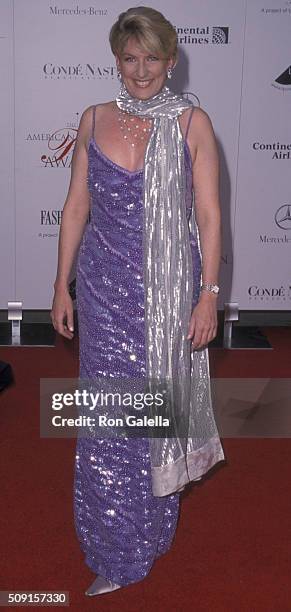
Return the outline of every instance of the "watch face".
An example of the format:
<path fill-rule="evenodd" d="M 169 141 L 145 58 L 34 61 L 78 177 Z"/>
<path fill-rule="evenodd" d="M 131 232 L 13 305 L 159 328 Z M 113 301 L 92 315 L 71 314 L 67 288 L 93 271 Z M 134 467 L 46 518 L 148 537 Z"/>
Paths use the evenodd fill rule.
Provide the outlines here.
<path fill-rule="evenodd" d="M 203 285 L 202 283 L 202 288 L 206 289 L 216 294 L 220 293 L 219 292 L 219 286 L 217 285 L 210 284 L 204 283 Z"/>

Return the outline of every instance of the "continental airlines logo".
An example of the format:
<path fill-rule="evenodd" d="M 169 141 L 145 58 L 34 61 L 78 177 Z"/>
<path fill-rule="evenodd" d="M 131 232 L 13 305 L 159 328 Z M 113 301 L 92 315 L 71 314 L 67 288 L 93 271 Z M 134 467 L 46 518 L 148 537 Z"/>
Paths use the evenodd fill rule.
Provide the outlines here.
<path fill-rule="evenodd" d="M 285 143 L 277 141 L 278 142 L 269 142 L 269 143 L 258 141 L 252 142 L 252 149 L 259 153 L 263 152 L 268 155 L 274 160 L 291 160 L 291 142 L 285 142 Z"/>
<path fill-rule="evenodd" d="M 175 26 L 176 31 L 178 39 L 178 43 L 182 45 L 219 44 L 229 44 L 229 34 L 230 28 L 227 26 L 200 26 L 188 27 Z"/>
<path fill-rule="evenodd" d="M 276 88 L 284 91 L 291 90 L 291 65 L 289 65 L 289 67 L 282 72 L 274 81 L 271 85 Z"/>

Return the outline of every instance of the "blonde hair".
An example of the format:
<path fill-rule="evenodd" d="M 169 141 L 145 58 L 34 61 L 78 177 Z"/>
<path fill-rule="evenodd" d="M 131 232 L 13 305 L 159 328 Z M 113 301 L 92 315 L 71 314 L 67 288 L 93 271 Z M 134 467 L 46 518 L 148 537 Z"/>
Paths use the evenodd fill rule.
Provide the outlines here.
<path fill-rule="evenodd" d="M 128 9 L 127 11 L 120 14 L 118 19 L 113 25 L 110 31 L 109 38 L 111 49 L 114 55 L 122 52 L 129 38 L 134 37 L 142 48 L 149 53 L 155 52 L 164 59 L 168 59 L 172 56 L 176 61 L 177 55 L 177 35 L 175 30 L 171 23 L 157 10 L 147 7 L 140 6 Z"/>

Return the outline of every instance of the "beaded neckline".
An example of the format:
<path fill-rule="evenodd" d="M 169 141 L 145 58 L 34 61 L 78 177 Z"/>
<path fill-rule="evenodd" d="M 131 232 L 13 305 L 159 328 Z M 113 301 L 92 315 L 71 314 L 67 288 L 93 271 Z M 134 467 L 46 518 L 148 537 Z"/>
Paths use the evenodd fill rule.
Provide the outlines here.
<path fill-rule="evenodd" d="M 138 169 L 133 171 L 129 170 L 115 162 L 106 155 L 99 146 L 96 141 L 92 136 L 89 140 L 89 144 L 92 143 L 95 149 L 100 155 L 110 166 L 118 169 L 126 174 L 134 176 L 135 175 L 143 174 L 144 172 L 144 168 Z M 187 152 L 188 157 L 188 161 L 189 163 L 191 159 L 191 155 L 188 143 L 185 139 L 183 139 L 184 143 L 184 146 Z"/>

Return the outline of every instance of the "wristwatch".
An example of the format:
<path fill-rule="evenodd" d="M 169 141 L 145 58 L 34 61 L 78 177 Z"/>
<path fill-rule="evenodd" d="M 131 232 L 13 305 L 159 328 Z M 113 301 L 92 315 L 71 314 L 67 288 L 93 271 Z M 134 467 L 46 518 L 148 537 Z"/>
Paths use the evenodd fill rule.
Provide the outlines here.
<path fill-rule="evenodd" d="M 207 283 L 202 283 L 201 285 L 201 289 L 204 289 L 209 291 L 215 294 L 218 294 L 219 292 L 219 286 L 215 284 Z"/>

